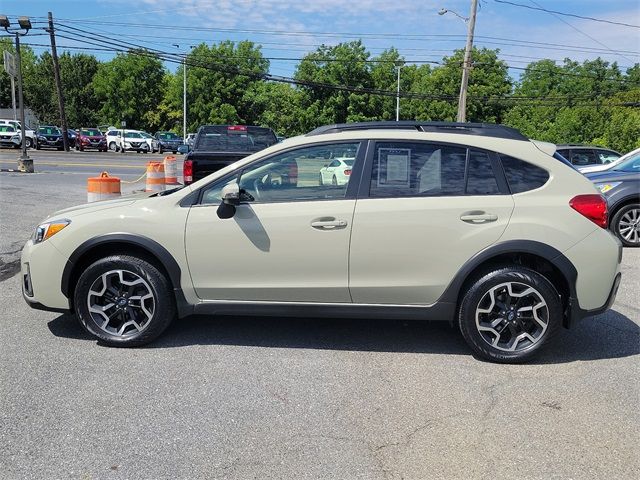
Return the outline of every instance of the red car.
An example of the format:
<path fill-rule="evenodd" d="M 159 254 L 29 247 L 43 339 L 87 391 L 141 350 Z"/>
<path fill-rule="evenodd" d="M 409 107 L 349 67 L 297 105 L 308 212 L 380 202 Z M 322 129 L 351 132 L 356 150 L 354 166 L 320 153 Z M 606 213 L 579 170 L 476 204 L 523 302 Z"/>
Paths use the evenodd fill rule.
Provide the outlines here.
<path fill-rule="evenodd" d="M 76 145 L 76 150 L 84 151 L 86 149 L 96 149 L 99 151 L 107 152 L 106 138 L 97 128 L 82 128 L 77 130 Z"/>

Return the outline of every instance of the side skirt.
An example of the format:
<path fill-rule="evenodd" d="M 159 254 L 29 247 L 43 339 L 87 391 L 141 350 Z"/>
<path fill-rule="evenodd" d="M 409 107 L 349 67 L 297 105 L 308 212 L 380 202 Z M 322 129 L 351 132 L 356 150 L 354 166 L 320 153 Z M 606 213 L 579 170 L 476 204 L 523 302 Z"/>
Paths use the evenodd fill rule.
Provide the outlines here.
<path fill-rule="evenodd" d="M 306 303 L 281 302 L 225 301 L 204 301 L 194 306 L 193 314 L 212 315 L 242 315 L 298 317 L 362 318 L 382 319 L 444 321 L 453 322 L 456 309 L 455 304 L 442 302 L 429 305 L 382 305 L 360 304 L 324 303 L 304 302 Z"/>

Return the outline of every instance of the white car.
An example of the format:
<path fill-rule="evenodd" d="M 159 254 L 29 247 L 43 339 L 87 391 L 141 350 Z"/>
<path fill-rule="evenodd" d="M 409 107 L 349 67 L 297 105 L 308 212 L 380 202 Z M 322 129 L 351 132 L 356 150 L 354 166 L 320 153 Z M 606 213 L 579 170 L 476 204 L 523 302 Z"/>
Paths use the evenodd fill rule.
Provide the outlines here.
<path fill-rule="evenodd" d="M 320 316 L 448 321 L 457 326 L 476 356 L 498 362 L 522 362 L 532 357 L 565 327 L 573 326 L 581 318 L 602 313 L 613 304 L 620 281 L 621 243 L 607 228 L 607 203 L 590 180 L 555 157 L 554 144 L 532 141 L 514 129 L 498 125 L 427 122 L 333 124 L 263 149 L 182 188 L 109 200 L 58 211 L 39 223 L 21 253 L 21 282 L 25 299 L 32 308 L 75 313 L 82 327 L 107 346 L 139 346 L 154 340 L 176 319 L 195 314 L 237 314 L 306 317 Z M 325 160 L 345 157 L 350 149 L 355 159 L 348 183 L 339 186 L 318 184 L 318 173 Z"/>
<path fill-rule="evenodd" d="M 590 173 L 601 172 L 606 171 L 613 168 L 622 163 L 632 158 L 640 158 L 640 147 L 620 157 L 614 161 L 608 163 L 579 168 L 579 171 L 584 174 Z"/>
<path fill-rule="evenodd" d="M 154 147 L 154 142 L 155 140 L 153 136 L 147 132 L 143 131 L 139 131 L 139 132 L 144 138 L 147 142 L 149 146 L 149 150 L 153 153 L 155 153 L 158 149 L 159 148 Z"/>
<path fill-rule="evenodd" d="M 33 148 L 36 144 L 36 133 L 31 129 L 25 128 L 25 132 L 26 146 L 28 148 Z M 18 121 L 10 119 L 0 119 L 0 125 L 10 125 L 14 127 L 16 131 L 21 133 L 21 123 Z"/>
<path fill-rule="evenodd" d="M 109 130 L 106 135 L 108 149 L 114 152 L 123 151 L 135 151 L 139 153 L 147 153 L 152 149 L 150 144 L 140 131 L 134 130 Z"/>
<path fill-rule="evenodd" d="M 319 182 L 320 185 L 325 185 L 329 184 L 336 185 L 343 185 L 348 183 L 352 170 L 355 158 L 335 158 L 328 164 L 320 169 Z"/>

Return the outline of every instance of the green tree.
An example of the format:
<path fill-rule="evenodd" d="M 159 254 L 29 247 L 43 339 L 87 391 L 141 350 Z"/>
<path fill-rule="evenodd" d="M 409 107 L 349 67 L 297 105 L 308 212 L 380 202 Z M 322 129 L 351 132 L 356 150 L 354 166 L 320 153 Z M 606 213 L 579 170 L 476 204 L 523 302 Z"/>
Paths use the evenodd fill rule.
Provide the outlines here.
<path fill-rule="evenodd" d="M 146 51 L 141 50 L 122 54 L 117 54 L 111 61 L 100 64 L 94 77 L 93 86 L 99 102 L 102 106 L 99 112 L 101 122 L 118 125 L 122 119 L 132 128 L 149 128 L 152 118 L 152 113 L 163 99 L 163 89 L 165 85 L 165 70 L 160 59 Z"/>
<path fill-rule="evenodd" d="M 252 89 L 268 71 L 269 63 L 262 55 L 259 47 L 248 41 L 235 42 L 225 41 L 208 47 L 203 43 L 194 48 L 187 57 L 187 83 L 188 131 L 194 131 L 198 126 L 209 123 L 256 123 L 260 113 L 253 109 L 251 99 L 246 97 L 246 92 Z M 169 79 L 163 110 L 169 124 L 182 116 L 182 94 L 182 86 L 183 70 L 181 65 L 173 77 Z"/>
<path fill-rule="evenodd" d="M 23 73 L 23 90 L 25 97 L 25 105 L 28 107 L 33 107 L 28 97 L 29 92 L 27 86 L 29 79 L 33 78 L 37 58 L 33 51 L 29 46 L 21 45 L 22 75 Z M 4 72 L 4 58 L 0 54 L 0 108 L 11 108 L 12 104 L 11 97 L 11 84 L 10 77 Z M 15 55 L 15 46 L 12 38 L 0 38 L 0 51 L 7 50 Z M 16 83 L 16 99 L 18 89 Z"/>
<path fill-rule="evenodd" d="M 93 87 L 93 79 L 100 65 L 95 56 L 83 53 L 75 54 L 64 52 L 59 58 L 61 81 L 65 102 L 65 111 L 69 127 L 77 128 L 97 125 L 99 119 L 98 114 L 100 104 Z M 56 103 L 58 96 L 54 96 Z"/>
<path fill-rule="evenodd" d="M 306 55 L 297 67 L 295 78 L 304 84 L 300 87 L 303 93 L 303 106 L 313 114 L 307 117 L 311 120 L 311 124 L 307 125 L 307 130 L 319 125 L 329 123 L 340 123 L 350 121 L 363 121 L 376 118 L 375 114 L 371 109 L 369 94 L 353 91 L 338 90 L 321 86 L 310 85 L 316 83 L 362 89 L 372 88 L 373 84 L 368 62 L 369 54 L 360 40 L 331 46 L 321 45 L 316 51 Z"/>

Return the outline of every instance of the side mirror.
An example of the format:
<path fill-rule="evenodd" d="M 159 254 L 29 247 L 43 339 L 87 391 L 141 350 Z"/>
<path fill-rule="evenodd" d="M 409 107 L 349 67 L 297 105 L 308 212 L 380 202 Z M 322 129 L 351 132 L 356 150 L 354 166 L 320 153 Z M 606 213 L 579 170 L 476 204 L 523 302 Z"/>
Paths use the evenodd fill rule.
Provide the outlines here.
<path fill-rule="evenodd" d="M 217 210 L 217 214 L 219 218 L 224 219 L 230 218 L 234 216 L 236 211 L 236 207 L 240 202 L 240 192 L 238 183 L 234 182 L 224 186 L 221 193 L 222 202 L 221 203 Z"/>
<path fill-rule="evenodd" d="M 187 145 L 180 145 L 178 148 L 178 152 L 181 154 L 185 154 L 189 153 L 190 149 L 191 148 Z"/>

